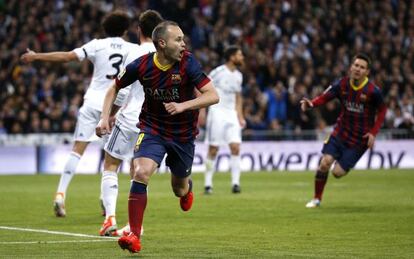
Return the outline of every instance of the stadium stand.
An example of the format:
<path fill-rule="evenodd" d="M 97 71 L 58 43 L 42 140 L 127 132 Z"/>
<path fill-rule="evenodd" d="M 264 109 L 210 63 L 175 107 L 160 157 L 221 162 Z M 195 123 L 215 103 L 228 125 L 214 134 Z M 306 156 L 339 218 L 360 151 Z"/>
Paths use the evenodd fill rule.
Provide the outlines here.
<path fill-rule="evenodd" d="M 413 137 L 414 113 L 414 15 L 414 4 L 411 0 L 368 1 L 319 1 L 293 0 L 265 1 L 233 0 L 225 1 L 211 0 L 187 1 L 183 0 L 137 1 L 128 0 L 122 1 L 28 0 L 23 6 L 18 0 L 0 1 L 0 134 L 48 133 L 53 132 L 68 133 L 74 131 L 76 115 L 92 72 L 91 65 L 87 62 L 58 65 L 41 63 L 23 65 L 18 58 L 28 47 L 36 51 L 71 50 L 92 39 L 102 37 L 99 22 L 104 14 L 115 8 L 127 9 L 132 17 L 149 8 L 158 10 L 164 17 L 178 22 L 188 37 L 188 48 L 195 53 L 207 72 L 219 64 L 223 49 L 230 44 L 240 44 L 245 54 L 243 93 L 245 99 L 244 110 L 248 124 L 244 134 L 246 139 L 294 139 L 298 134 L 303 138 L 315 138 L 335 123 L 339 105 L 335 102 L 315 112 L 302 114 L 299 109 L 299 101 L 303 96 L 312 97 L 324 90 L 329 82 L 345 73 L 353 54 L 363 51 L 373 58 L 372 78 L 383 90 L 388 106 L 384 129 L 394 129 L 395 136 Z M 136 18 L 127 36 L 131 42 L 137 42 L 136 31 Z"/>

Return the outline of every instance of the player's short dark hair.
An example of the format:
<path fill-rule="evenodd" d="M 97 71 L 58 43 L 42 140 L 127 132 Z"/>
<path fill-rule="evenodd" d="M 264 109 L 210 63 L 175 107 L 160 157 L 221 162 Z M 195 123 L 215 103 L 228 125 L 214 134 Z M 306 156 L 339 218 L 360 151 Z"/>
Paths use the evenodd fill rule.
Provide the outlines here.
<path fill-rule="evenodd" d="M 156 48 L 158 49 L 159 45 L 158 44 L 158 40 L 163 39 L 165 39 L 168 26 L 179 26 L 176 22 L 167 20 L 167 21 L 162 22 L 156 26 L 152 33 L 152 40 Z"/>
<path fill-rule="evenodd" d="M 370 57 L 367 54 L 363 53 L 359 53 L 355 55 L 352 60 L 352 63 L 354 63 L 356 59 L 361 59 L 367 62 L 367 68 L 370 69 L 372 64 Z"/>
<path fill-rule="evenodd" d="M 240 49 L 240 47 L 236 45 L 231 45 L 227 47 L 224 51 L 224 58 L 226 62 L 230 60 L 231 56 L 235 55 Z"/>
<path fill-rule="evenodd" d="M 147 38 L 152 37 L 152 33 L 155 27 L 163 21 L 163 19 L 159 12 L 158 12 L 154 10 L 147 10 L 139 15 L 139 25 L 142 35 Z"/>
<path fill-rule="evenodd" d="M 105 16 L 102 22 L 102 26 L 107 36 L 112 37 L 118 37 L 122 36 L 129 27 L 130 21 L 128 16 L 127 13 L 126 13 L 122 11 L 118 10 L 110 13 Z"/>

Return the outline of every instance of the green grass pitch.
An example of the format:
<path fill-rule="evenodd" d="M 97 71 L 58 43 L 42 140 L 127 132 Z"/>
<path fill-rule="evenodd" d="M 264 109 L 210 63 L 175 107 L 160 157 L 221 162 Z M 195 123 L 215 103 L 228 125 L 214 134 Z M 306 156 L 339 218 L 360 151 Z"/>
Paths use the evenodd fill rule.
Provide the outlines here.
<path fill-rule="evenodd" d="M 203 174 L 193 174 L 195 202 L 190 212 L 182 212 L 179 207 L 179 200 L 172 194 L 169 174 L 154 175 L 150 183 L 148 204 L 144 221 L 145 232 L 142 241 L 143 249 L 139 255 L 131 255 L 118 247 L 116 240 L 101 240 L 96 236 L 104 217 L 100 215 L 99 197 L 100 175 L 76 175 L 69 188 L 66 202 L 67 218 L 56 218 L 53 213 L 52 202 L 59 176 L 0 176 L 0 258 L 129 258 L 137 256 L 147 258 L 414 258 L 414 172 L 409 170 L 378 170 L 374 171 L 354 171 L 342 179 L 329 178 L 321 209 L 306 209 L 304 205 L 313 195 L 313 172 L 266 172 L 242 174 L 242 193 L 237 195 L 231 193 L 230 174 L 218 173 L 214 179 L 214 194 L 210 196 L 203 195 Z M 117 216 L 118 226 L 127 222 L 127 198 L 129 187 L 128 175 L 121 175 L 120 180 L 120 195 L 118 201 Z M 11 230 L 5 227 L 85 234 L 97 237 L 80 237 L 48 233 Z"/>

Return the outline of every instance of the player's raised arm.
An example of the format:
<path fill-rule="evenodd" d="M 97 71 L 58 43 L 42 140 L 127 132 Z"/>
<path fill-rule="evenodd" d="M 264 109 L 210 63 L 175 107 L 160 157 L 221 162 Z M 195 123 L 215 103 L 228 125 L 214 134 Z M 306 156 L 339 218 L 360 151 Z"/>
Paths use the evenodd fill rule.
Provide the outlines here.
<path fill-rule="evenodd" d="M 79 61 L 78 57 L 74 51 L 70 51 L 66 52 L 62 51 L 45 53 L 36 53 L 35 51 L 31 50 L 28 48 L 26 53 L 22 55 L 20 59 L 25 63 L 29 63 L 35 61 L 39 61 L 60 62 Z"/>
<path fill-rule="evenodd" d="M 202 93 L 194 99 L 181 103 L 171 102 L 163 104 L 165 108 L 169 114 L 173 115 L 189 110 L 193 110 L 203 108 L 215 104 L 219 102 L 219 97 L 215 88 L 212 82 L 208 82 L 208 83 L 198 90 Z"/>

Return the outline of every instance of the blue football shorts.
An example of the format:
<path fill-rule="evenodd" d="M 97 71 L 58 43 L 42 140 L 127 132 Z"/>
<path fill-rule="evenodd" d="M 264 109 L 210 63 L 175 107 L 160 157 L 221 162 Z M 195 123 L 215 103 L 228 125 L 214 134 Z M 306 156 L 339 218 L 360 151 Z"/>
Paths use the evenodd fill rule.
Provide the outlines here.
<path fill-rule="evenodd" d="M 156 162 L 159 167 L 164 157 L 167 153 L 166 164 L 170 169 L 171 173 L 180 178 L 184 178 L 190 175 L 193 163 L 195 146 L 194 141 L 190 141 L 185 143 L 171 140 L 166 140 L 161 137 L 146 133 L 140 133 L 136 142 L 134 153 L 134 158 L 144 157 L 149 158 Z"/>
<path fill-rule="evenodd" d="M 336 137 L 330 136 L 328 140 L 325 143 L 322 149 L 322 153 L 332 155 L 335 159 L 346 172 L 349 172 L 356 164 L 363 155 L 368 148 L 354 147 L 349 147 L 342 141 Z"/>

